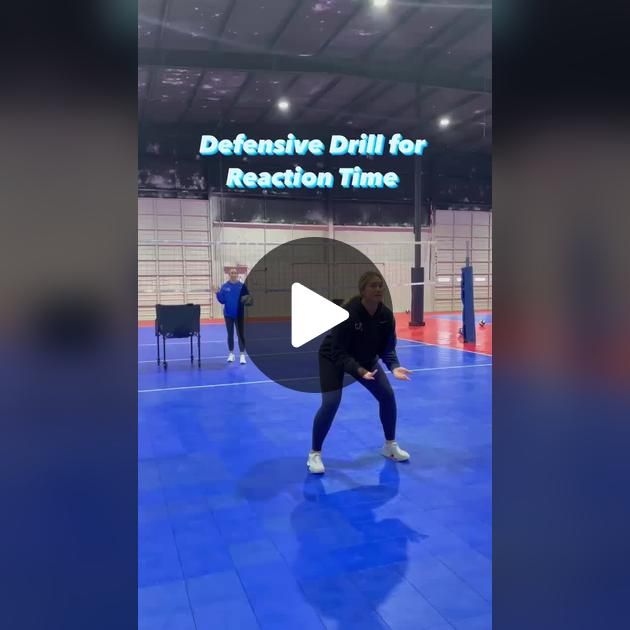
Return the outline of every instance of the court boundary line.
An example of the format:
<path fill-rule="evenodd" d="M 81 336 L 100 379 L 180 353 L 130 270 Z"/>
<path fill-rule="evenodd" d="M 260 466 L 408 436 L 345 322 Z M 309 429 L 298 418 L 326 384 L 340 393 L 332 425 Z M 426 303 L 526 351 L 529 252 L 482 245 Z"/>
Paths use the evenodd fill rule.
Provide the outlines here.
<path fill-rule="evenodd" d="M 449 346 L 411 339 L 406 338 L 402 337 L 398 337 L 399 340 L 409 342 L 416 344 L 429 346 L 451 350 L 460 352 L 467 353 L 489 357 L 493 357 L 492 354 L 479 351 L 468 350 L 468 349 Z"/>
<path fill-rule="evenodd" d="M 205 340 L 201 341 L 201 344 L 218 343 L 223 343 L 227 345 L 227 339 L 223 339 L 219 340 Z M 188 341 L 169 341 L 169 345 L 188 345 L 191 343 Z M 157 341 L 152 343 L 139 343 L 137 347 L 156 347 Z M 280 340 L 285 339 L 285 337 L 268 337 L 267 340 Z"/>
<path fill-rule="evenodd" d="M 490 357 L 494 356 L 492 354 L 455 347 L 411 339 L 399 336 L 398 340 L 422 345 L 436 347 L 484 356 Z M 201 344 L 220 343 L 226 343 L 226 340 L 220 339 L 222 340 L 209 340 L 201 341 Z M 168 345 L 189 345 L 189 341 L 185 341 L 181 342 L 177 341 L 170 341 Z M 138 347 L 156 347 L 156 343 L 143 343 L 138 345 Z M 267 340 L 284 339 L 284 337 L 270 338 Z"/>
<path fill-rule="evenodd" d="M 281 356 L 292 355 L 294 352 L 285 352 L 281 353 L 270 353 L 258 354 L 254 356 L 262 356 L 266 357 L 273 356 Z M 200 358 L 202 361 L 206 359 L 225 359 L 227 355 L 223 354 L 221 355 L 217 355 Z M 190 357 L 184 357 L 186 358 L 167 359 L 167 363 L 176 362 L 190 361 Z M 138 365 L 145 364 L 156 363 L 157 359 L 152 359 L 150 360 L 146 360 L 138 361 Z M 396 349 L 413 348 L 418 347 L 415 345 L 409 344 L 411 345 L 397 345 Z M 302 354 L 309 354 L 318 353 L 320 350 L 312 350 L 314 351 L 302 352 Z M 179 344 L 183 346 L 188 344 Z M 251 356 L 248 353 L 247 356 Z M 196 356 L 194 360 L 197 360 Z"/>
<path fill-rule="evenodd" d="M 149 393 L 169 391 L 176 391 L 200 389 L 208 389 L 234 386 L 271 383 L 278 384 L 284 382 L 319 379 L 319 375 L 315 376 L 290 378 L 276 381 L 272 380 L 242 381 L 226 383 L 219 383 L 200 385 L 171 387 L 163 388 L 155 388 L 138 390 L 138 393 Z M 430 368 L 416 368 L 409 371 L 413 373 L 417 372 L 438 371 L 454 369 L 464 369 L 482 367 L 492 367 L 493 363 L 474 364 L 436 367 Z"/>
<path fill-rule="evenodd" d="M 488 353 L 450 346 L 412 339 L 400 336 L 398 336 L 398 340 L 422 345 L 436 347 L 484 356 L 490 357 L 494 356 L 490 353 Z M 207 340 L 201 341 L 201 344 L 220 343 L 226 343 L 226 340 L 222 339 L 220 340 Z M 189 345 L 189 341 L 170 341 L 168 345 Z M 137 347 L 155 347 L 157 343 L 139 343 Z M 270 337 L 268 340 L 284 339 L 284 337 Z"/>

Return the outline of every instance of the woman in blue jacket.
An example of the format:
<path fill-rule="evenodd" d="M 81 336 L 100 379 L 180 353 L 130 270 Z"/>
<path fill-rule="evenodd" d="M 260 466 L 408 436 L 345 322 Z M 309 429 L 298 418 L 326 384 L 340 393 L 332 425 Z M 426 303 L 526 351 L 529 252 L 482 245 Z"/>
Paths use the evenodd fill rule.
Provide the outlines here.
<path fill-rule="evenodd" d="M 222 285 L 220 289 L 216 291 L 217 300 L 224 306 L 224 317 L 226 325 L 228 337 L 228 345 L 229 353 L 227 361 L 232 363 L 235 359 L 234 351 L 234 328 L 236 324 L 240 356 L 240 363 L 245 365 L 244 311 L 244 306 L 251 304 L 251 297 L 246 285 L 238 279 L 238 274 L 237 269 L 233 268 L 229 272 L 229 280 Z"/>

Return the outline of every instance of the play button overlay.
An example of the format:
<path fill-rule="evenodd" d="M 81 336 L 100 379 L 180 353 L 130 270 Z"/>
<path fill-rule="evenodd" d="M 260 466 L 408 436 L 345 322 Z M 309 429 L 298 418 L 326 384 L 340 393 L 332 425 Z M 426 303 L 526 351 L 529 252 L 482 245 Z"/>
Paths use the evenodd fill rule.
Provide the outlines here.
<path fill-rule="evenodd" d="M 299 283 L 295 282 L 292 286 L 291 301 L 291 343 L 294 348 L 298 348 L 349 318 L 349 312 Z"/>
<path fill-rule="evenodd" d="M 343 304 L 358 294 L 358 280 L 365 271 L 376 271 L 384 275 L 384 265 L 369 259 L 358 247 L 372 248 L 368 245 L 353 246 L 337 240 L 320 237 L 294 239 L 272 248 L 257 261 L 247 275 L 245 282 L 254 303 L 245 307 L 245 332 L 246 350 L 251 362 L 269 379 L 286 388 L 305 393 L 321 393 L 319 374 L 319 349 L 327 334 L 347 320 L 349 315 Z M 391 308 L 391 298 L 386 285 L 383 292 L 385 305 Z M 267 394 L 282 400 L 282 390 L 269 390 Z M 247 264 L 247 261 L 225 259 L 225 265 Z M 343 386 L 355 382 L 351 376 L 346 375 Z M 400 271 L 408 275 L 408 266 Z"/>

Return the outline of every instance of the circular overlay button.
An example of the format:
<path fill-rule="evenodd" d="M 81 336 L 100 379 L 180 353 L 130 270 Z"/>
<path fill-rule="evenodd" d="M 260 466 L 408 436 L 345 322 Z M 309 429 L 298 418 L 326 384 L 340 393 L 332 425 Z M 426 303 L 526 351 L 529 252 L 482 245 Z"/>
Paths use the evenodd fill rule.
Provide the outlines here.
<path fill-rule="evenodd" d="M 283 386 L 300 392 L 317 393 L 322 392 L 319 371 L 319 349 L 326 336 L 337 325 L 349 317 L 342 305 L 359 294 L 358 284 L 360 276 L 369 270 L 382 274 L 374 262 L 353 246 L 336 240 L 318 237 L 296 239 L 276 247 L 259 260 L 247 276 L 245 283 L 253 301 L 245 309 L 245 336 L 248 354 L 251 360 L 266 377 Z M 383 288 L 383 304 L 392 309 L 390 292 L 385 284 Z M 344 387 L 355 380 L 346 373 L 343 383 Z"/>

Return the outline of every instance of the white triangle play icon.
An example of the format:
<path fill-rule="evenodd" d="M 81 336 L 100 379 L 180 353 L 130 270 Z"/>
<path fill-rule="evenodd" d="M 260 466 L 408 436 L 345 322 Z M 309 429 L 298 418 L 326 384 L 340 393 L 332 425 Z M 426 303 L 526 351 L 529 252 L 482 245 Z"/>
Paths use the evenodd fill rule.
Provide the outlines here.
<path fill-rule="evenodd" d="M 349 312 L 299 283 L 293 283 L 291 290 L 291 343 L 294 348 L 298 348 L 347 319 L 349 316 Z"/>

